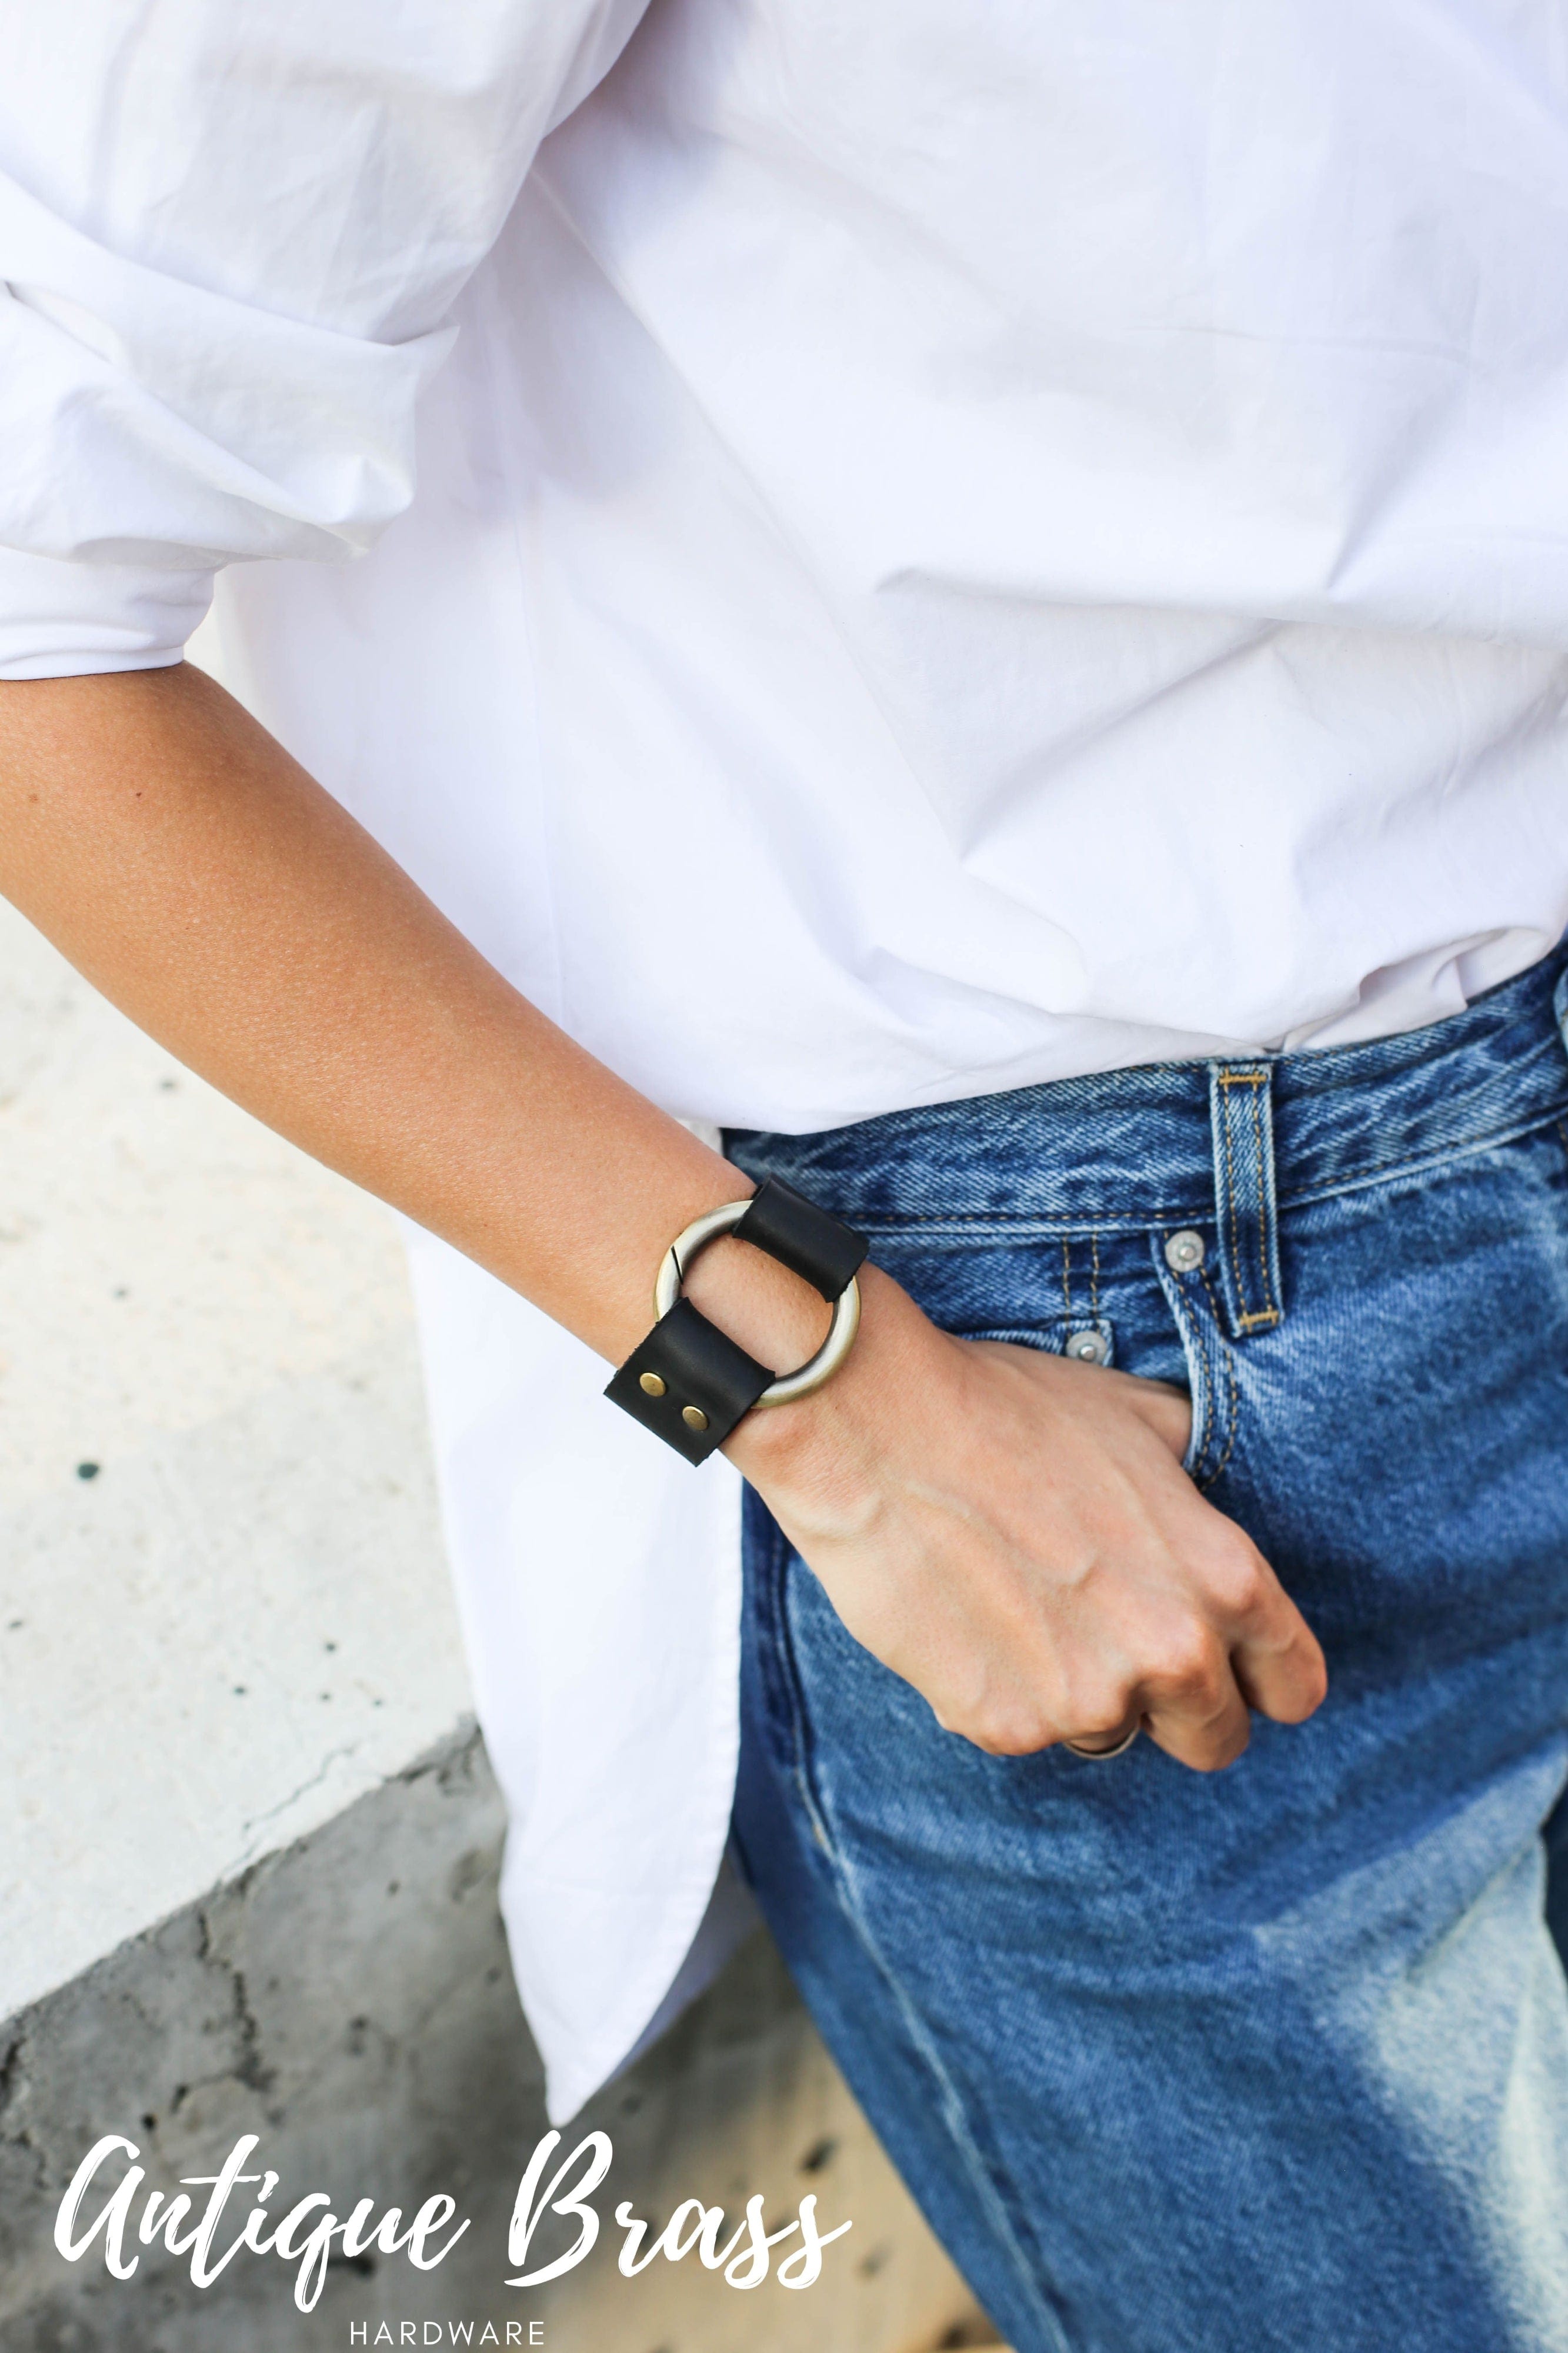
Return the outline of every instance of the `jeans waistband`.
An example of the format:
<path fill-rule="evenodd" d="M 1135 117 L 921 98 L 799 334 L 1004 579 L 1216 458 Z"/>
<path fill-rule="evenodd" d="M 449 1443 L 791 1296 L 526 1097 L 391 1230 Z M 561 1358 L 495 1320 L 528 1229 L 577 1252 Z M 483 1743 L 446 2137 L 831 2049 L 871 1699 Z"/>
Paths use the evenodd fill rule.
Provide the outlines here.
<path fill-rule="evenodd" d="M 1281 1208 L 1388 1177 L 1568 1117 L 1568 943 L 1458 1014 L 1419 1029 L 1342 1048 L 1140 1066 L 900 1112 L 805 1136 L 735 1132 L 730 1146 L 742 1166 L 769 1168 L 874 1233 L 878 1225 L 969 1219 L 1014 1226 L 1132 1226 L 1214 1217 L 1216 1187 L 1216 1139 L 1232 1131 L 1244 1149 L 1259 1100 L 1270 1105 L 1271 1192 Z"/>

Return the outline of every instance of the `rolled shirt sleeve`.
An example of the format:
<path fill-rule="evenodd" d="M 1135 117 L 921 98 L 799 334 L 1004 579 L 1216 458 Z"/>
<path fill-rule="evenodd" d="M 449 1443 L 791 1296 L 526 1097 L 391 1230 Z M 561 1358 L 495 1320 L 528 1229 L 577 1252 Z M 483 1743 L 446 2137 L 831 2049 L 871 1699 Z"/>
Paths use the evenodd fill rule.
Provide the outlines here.
<path fill-rule="evenodd" d="M 451 303 L 500 231 L 541 138 L 584 95 L 623 47 L 647 0 L 424 0 L 396 8 L 377 0 L 77 0 L 68 41 L 30 0 L 0 0 L 0 47 L 9 56 L 0 110 L 0 678 L 153 667 L 177 660 L 224 563 L 279 556 L 342 558 L 366 547 L 413 496 L 413 416 L 419 390 L 449 345 Z"/>

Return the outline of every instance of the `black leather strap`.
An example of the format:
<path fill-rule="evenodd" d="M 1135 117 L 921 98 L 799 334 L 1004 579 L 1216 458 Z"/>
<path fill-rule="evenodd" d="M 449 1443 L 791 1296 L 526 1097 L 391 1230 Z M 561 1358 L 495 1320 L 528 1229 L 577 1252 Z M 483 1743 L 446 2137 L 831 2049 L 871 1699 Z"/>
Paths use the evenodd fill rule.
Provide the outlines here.
<path fill-rule="evenodd" d="M 609 1383 L 604 1394 L 693 1464 L 701 1464 L 728 1436 L 775 1377 L 682 1297 L 658 1323 Z"/>
<path fill-rule="evenodd" d="M 830 1303 L 838 1300 L 862 1264 L 868 1250 L 868 1240 L 837 1218 L 819 1208 L 778 1177 L 770 1175 L 757 1190 L 744 1216 L 733 1229 L 734 1237 L 760 1248 L 815 1286 Z"/>
<path fill-rule="evenodd" d="M 679 1298 L 610 1380 L 604 1394 L 693 1464 L 700 1464 L 719 1447 L 774 1380 L 774 1373 L 750 1356 L 684 1298 Z M 839 1301 L 867 1256 L 867 1239 L 772 1176 L 764 1181 L 731 1230 L 782 1262 L 816 1287 L 830 1303 Z"/>

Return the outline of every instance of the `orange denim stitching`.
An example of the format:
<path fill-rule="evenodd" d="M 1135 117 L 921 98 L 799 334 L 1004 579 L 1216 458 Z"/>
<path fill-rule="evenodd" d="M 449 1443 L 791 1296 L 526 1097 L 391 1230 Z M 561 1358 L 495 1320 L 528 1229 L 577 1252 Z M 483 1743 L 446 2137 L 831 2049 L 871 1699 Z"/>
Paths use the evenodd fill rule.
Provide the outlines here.
<path fill-rule="evenodd" d="M 1247 1319 L 1244 1286 L 1241 1274 L 1236 1174 L 1227 1101 L 1222 1104 L 1221 1124 L 1226 1179 L 1230 1259 L 1238 1320 L 1245 1325 Z M 1227 1091 L 1233 1081 L 1228 1071 L 1222 1070 L 1219 1074 L 1220 1086 Z"/>
<path fill-rule="evenodd" d="M 1192 1327 L 1199 1356 L 1202 1360 L 1203 1424 L 1193 1457 L 1193 1478 L 1198 1485 L 1205 1483 L 1199 1476 L 1208 1447 L 1213 1419 L 1213 1409 L 1215 1383 L 1210 1362 L 1210 1352 L 1205 1342 L 1200 1324 L 1188 1306 L 1184 1303 L 1184 1312 L 1192 1319 Z M 1183 1330 L 1178 1317 L 1178 1331 Z"/>
<path fill-rule="evenodd" d="M 1225 1450 L 1213 1470 L 1199 1483 L 1205 1490 L 1215 1482 L 1229 1462 L 1235 1448 L 1238 1429 L 1238 1390 L 1233 1353 L 1225 1339 L 1217 1303 L 1206 1269 L 1200 1267 L 1198 1271 L 1209 1301 L 1216 1342 L 1223 1356 L 1227 1376 L 1230 1405 L 1229 1426 Z"/>
<path fill-rule="evenodd" d="M 1261 1118 L 1261 1091 L 1255 1088 L 1252 1099 L 1258 1166 L 1259 1245 L 1263 1295 L 1271 1321 L 1279 1321 L 1279 1309 L 1274 1300 L 1268 1265 L 1269 1208 L 1265 1166 L 1265 1141 Z"/>
<path fill-rule="evenodd" d="M 1204 1358 L 1204 1423 L 1194 1459 L 1194 1473 L 1200 1469 L 1207 1454 L 1213 1422 L 1214 1398 L 1216 1385 L 1209 1359 L 1209 1352 L 1204 1344 L 1201 1328 L 1198 1333 L 1199 1347 Z"/>

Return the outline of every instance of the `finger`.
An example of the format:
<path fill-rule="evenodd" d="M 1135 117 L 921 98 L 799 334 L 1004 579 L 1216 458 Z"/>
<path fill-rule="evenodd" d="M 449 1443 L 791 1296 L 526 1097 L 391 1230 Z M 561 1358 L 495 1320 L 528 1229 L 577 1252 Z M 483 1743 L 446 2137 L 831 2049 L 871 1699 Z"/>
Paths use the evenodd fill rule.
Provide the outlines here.
<path fill-rule="evenodd" d="M 1232 1659 L 1237 1683 L 1251 1705 L 1263 1715 L 1281 1723 L 1299 1724 L 1311 1715 L 1328 1694 L 1327 1666 L 1320 1645 L 1293 1603 L 1281 1594 L 1288 1613 L 1279 1630 L 1266 1640 L 1253 1639 L 1238 1644 Z"/>
<path fill-rule="evenodd" d="M 1221 1771 L 1245 1751 L 1250 1739 L 1251 1719 L 1247 1704 L 1234 1677 L 1227 1670 L 1210 1706 L 1156 1704 L 1144 1711 L 1144 1729 L 1156 1745 L 1188 1767 L 1202 1772 Z"/>
<path fill-rule="evenodd" d="M 1144 1713 L 1150 1736 L 1170 1755 L 1200 1772 L 1222 1769 L 1243 1752 L 1250 1736 L 1250 1712 L 1236 1678 L 1226 1643 L 1212 1626 L 1194 1617 L 1184 1617 L 1167 1624 L 1142 1651 L 1148 1664 L 1138 1679 L 1133 1697 Z"/>
<path fill-rule="evenodd" d="M 1171 1384 L 1134 1376 L 1119 1376 L 1124 1399 L 1170 1451 L 1180 1463 L 1184 1458 L 1192 1431 L 1192 1403 L 1188 1393 Z"/>
<path fill-rule="evenodd" d="M 1091 1758 L 1105 1758 L 1122 1754 L 1144 1725 L 1145 1719 L 1140 1712 L 1126 1717 L 1114 1732 L 1089 1734 L 1064 1739 L 1063 1745 L 1080 1756 Z"/>
<path fill-rule="evenodd" d="M 1297 1606 L 1284 1589 L 1271 1566 L 1237 1525 L 1205 1504 L 1201 1543 L 1194 1565 L 1207 1612 L 1228 1649 L 1237 1686 L 1251 1707 L 1277 1721 L 1298 1724 L 1311 1715 L 1325 1696 L 1328 1678 L 1321 1648 Z"/>

